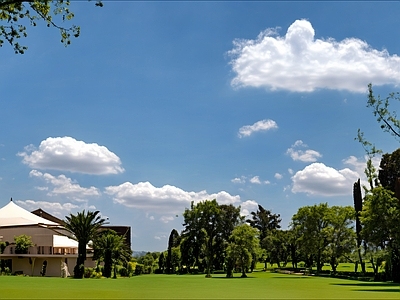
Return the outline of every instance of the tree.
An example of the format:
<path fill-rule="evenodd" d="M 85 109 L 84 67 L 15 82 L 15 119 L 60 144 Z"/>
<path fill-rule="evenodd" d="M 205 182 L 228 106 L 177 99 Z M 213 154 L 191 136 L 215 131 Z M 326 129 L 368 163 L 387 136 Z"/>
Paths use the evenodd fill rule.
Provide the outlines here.
<path fill-rule="evenodd" d="M 331 266 L 333 273 L 336 273 L 336 269 L 339 263 L 340 257 L 348 257 L 355 248 L 356 242 L 355 233 L 353 229 L 353 223 L 355 218 L 355 214 L 354 209 L 350 206 L 342 207 L 344 206 L 333 206 L 329 208 L 329 213 L 328 217 L 329 221 L 329 225 L 327 229 L 327 232 L 329 243 L 326 250 L 329 258 L 329 262 Z"/>
<path fill-rule="evenodd" d="M 259 241 L 257 237 L 259 233 L 258 230 L 246 224 L 243 224 L 236 227 L 233 231 L 230 237 L 230 242 L 227 248 L 227 256 L 240 266 L 242 273 L 241 277 L 247 277 L 246 270 L 250 265 L 254 256 L 259 250 Z"/>
<path fill-rule="evenodd" d="M 185 243 L 189 243 L 194 246 L 196 251 L 203 252 L 205 257 L 206 267 L 206 277 L 211 277 L 211 270 L 213 266 L 213 262 L 215 253 L 215 245 L 219 232 L 220 214 L 221 210 L 216 200 L 207 200 L 199 202 L 195 205 L 192 201 L 190 209 L 185 209 L 184 215 L 184 224 L 185 228 L 183 231 L 183 237 L 187 239 Z"/>
<path fill-rule="evenodd" d="M 61 42 L 66 46 L 70 44 L 71 33 L 76 39 L 80 34 L 80 27 L 75 25 L 65 27 L 59 24 L 73 19 L 74 13 L 69 9 L 70 4 L 70 0 L 0 0 L 0 21 L 5 25 L 0 25 L 0 48 L 5 41 L 9 43 L 17 54 L 23 54 L 28 48 L 18 43 L 20 38 L 27 37 L 27 31 L 26 24 L 30 22 L 30 25 L 35 26 L 40 22 L 44 22 L 47 27 L 54 27 L 60 31 L 61 38 Z M 102 1 L 97 1 L 95 6 L 103 6 Z"/>
<path fill-rule="evenodd" d="M 382 187 L 376 187 L 365 196 L 363 210 L 361 214 L 361 221 L 363 226 L 362 233 L 363 238 L 370 244 L 378 250 L 383 250 L 387 249 L 389 253 L 390 261 L 386 263 L 388 270 L 387 270 L 393 281 L 400 282 L 400 230 L 399 226 L 400 220 L 400 201 L 395 197 L 393 192 Z"/>
<path fill-rule="evenodd" d="M 252 218 L 245 221 L 251 226 L 259 231 L 259 236 L 260 246 L 264 249 L 270 245 L 273 238 L 270 234 L 281 227 L 280 224 L 281 220 L 279 214 L 274 214 L 269 210 L 265 209 L 262 205 L 258 205 L 258 210 L 255 212 L 251 212 Z M 268 256 L 265 256 L 265 270 L 266 267 Z M 264 240 L 270 235 L 269 242 Z"/>
<path fill-rule="evenodd" d="M 400 190 L 399 182 L 400 174 L 400 148 L 391 153 L 392 154 L 387 153 L 383 155 L 380 164 L 380 168 L 378 174 L 379 181 L 381 185 L 385 188 L 390 190 L 395 193 L 398 198 L 400 198 L 399 194 Z"/>
<path fill-rule="evenodd" d="M 396 111 L 390 111 L 389 107 L 391 101 L 400 101 L 400 93 L 398 92 L 394 93 L 390 93 L 389 96 L 382 100 L 379 95 L 377 98 L 373 93 L 372 84 L 368 84 L 368 96 L 367 107 L 372 108 L 374 116 L 377 117 L 377 120 L 381 127 L 383 131 L 387 132 L 396 138 L 400 138 L 400 120 L 397 119 Z"/>
<path fill-rule="evenodd" d="M 299 241 L 300 248 L 305 258 L 306 265 L 311 268 L 315 260 L 317 267 L 317 274 L 322 270 L 323 263 L 322 260 L 324 252 L 329 243 L 328 232 L 329 221 L 328 216 L 329 211 L 327 203 L 323 203 L 318 205 L 301 207 L 298 211 L 292 218 L 292 228 L 299 236 L 298 243 Z"/>
<path fill-rule="evenodd" d="M 261 247 L 267 251 L 267 257 L 265 261 L 269 259 L 271 264 L 276 263 L 280 269 L 282 261 L 285 267 L 289 259 L 290 253 L 290 240 L 288 231 L 280 230 L 272 230 L 261 242 Z"/>
<path fill-rule="evenodd" d="M 219 205 L 220 211 L 220 215 L 218 227 L 218 232 L 215 243 L 215 254 L 214 265 L 216 270 L 223 270 L 226 259 L 226 249 L 228 245 L 230 237 L 235 227 L 243 223 L 244 219 L 240 214 L 240 207 L 236 207 L 231 204 L 227 205 Z"/>
<path fill-rule="evenodd" d="M 34 245 L 30 236 L 23 234 L 22 235 L 16 236 L 14 237 L 15 247 L 15 253 L 18 254 L 27 254 L 29 248 L 34 246 Z"/>
<path fill-rule="evenodd" d="M 94 259 L 104 262 L 104 267 L 103 276 L 110 278 L 112 274 L 112 269 L 114 269 L 114 278 L 116 278 L 116 266 L 121 263 L 122 264 L 127 264 L 129 261 L 132 253 L 126 244 L 124 236 L 118 235 L 115 231 L 111 230 L 105 230 L 96 236 L 93 243 L 94 253 Z"/>
<path fill-rule="evenodd" d="M 353 184 L 353 192 L 354 208 L 355 212 L 356 230 L 356 237 L 357 247 L 358 259 L 361 265 L 362 273 L 365 273 L 366 269 L 365 268 L 365 262 L 363 262 L 361 251 L 361 242 L 362 244 L 361 232 L 362 226 L 361 228 L 360 216 L 362 209 L 362 199 L 361 188 L 360 179 L 358 179 L 358 181 Z M 371 187 L 373 186 L 372 179 L 373 173 L 371 173 L 369 177 L 368 176 Z M 372 162 L 369 169 L 367 166 L 367 170 L 372 170 L 371 167 L 373 167 Z M 357 272 L 357 262 L 356 265 L 355 271 Z M 371 162 L 371 160 L 368 161 Z"/>
<path fill-rule="evenodd" d="M 179 246 L 179 234 L 176 229 L 173 229 L 170 234 L 168 244 L 168 252 L 166 260 L 166 273 L 168 274 L 175 273 L 173 272 L 174 270 L 172 264 L 172 249 L 178 246 Z"/>
<path fill-rule="evenodd" d="M 99 211 L 87 211 L 83 210 L 82 212 L 78 212 L 76 215 L 70 214 L 70 216 L 66 216 L 65 224 L 65 228 L 70 231 L 78 242 L 78 256 L 75 268 L 74 269 L 74 278 L 83 278 L 84 272 L 84 263 L 86 259 L 86 246 L 90 241 L 95 239 L 98 233 L 101 226 L 106 224 L 105 219 L 101 218 Z"/>
<path fill-rule="evenodd" d="M 163 252 L 162 251 L 158 259 L 158 268 L 160 273 L 163 273 L 164 272 L 165 262 L 165 257 Z"/>

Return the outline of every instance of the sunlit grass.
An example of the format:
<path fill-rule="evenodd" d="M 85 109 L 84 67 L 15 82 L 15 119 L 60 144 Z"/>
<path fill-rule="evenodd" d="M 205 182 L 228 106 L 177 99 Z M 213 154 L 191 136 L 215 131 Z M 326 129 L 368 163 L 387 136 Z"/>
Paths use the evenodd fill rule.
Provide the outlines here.
<path fill-rule="evenodd" d="M 0 276 L 1 299 L 135 299 L 266 299 L 361 299 L 400 299 L 400 289 L 398 285 L 386 283 L 363 282 L 330 278 L 325 278 L 310 276 L 287 275 L 267 272 L 256 272 L 249 274 L 248 278 L 239 278 L 240 274 L 235 274 L 235 278 L 228 279 L 223 275 L 214 275 L 210 280 L 201 275 L 145 275 L 129 278 L 107 279 L 89 279 L 77 280 L 73 279 L 9 276 Z"/>

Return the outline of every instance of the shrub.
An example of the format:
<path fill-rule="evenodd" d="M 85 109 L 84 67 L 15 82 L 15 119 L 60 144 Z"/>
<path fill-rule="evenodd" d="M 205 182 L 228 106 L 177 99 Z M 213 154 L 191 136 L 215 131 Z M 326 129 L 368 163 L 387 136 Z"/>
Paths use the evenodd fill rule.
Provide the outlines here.
<path fill-rule="evenodd" d="M 97 272 L 92 268 L 84 268 L 84 277 L 87 278 L 91 278 L 93 274 L 93 273 Z"/>
<path fill-rule="evenodd" d="M 139 275 L 143 274 L 144 268 L 145 267 L 141 264 L 136 264 L 135 269 L 135 275 Z"/>

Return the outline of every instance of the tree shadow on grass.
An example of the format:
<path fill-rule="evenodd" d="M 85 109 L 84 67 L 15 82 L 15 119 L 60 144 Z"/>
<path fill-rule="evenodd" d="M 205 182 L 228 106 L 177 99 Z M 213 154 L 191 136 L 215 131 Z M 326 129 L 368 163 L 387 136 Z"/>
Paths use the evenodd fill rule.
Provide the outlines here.
<path fill-rule="evenodd" d="M 281 279 L 308 279 L 313 277 L 298 275 L 291 275 L 289 276 L 272 276 L 272 278 Z"/>
<path fill-rule="evenodd" d="M 351 282 L 353 283 L 331 283 L 331 285 L 348 286 L 356 286 L 365 287 L 369 286 L 374 287 L 390 287 L 395 286 L 399 287 L 399 291 L 400 291 L 400 287 L 398 283 L 394 283 L 376 282 L 355 282 L 357 283 Z"/>
<path fill-rule="evenodd" d="M 395 289 L 393 288 L 389 289 L 358 289 L 354 291 L 370 292 L 389 292 L 400 293 L 400 288 Z"/>
<path fill-rule="evenodd" d="M 239 276 L 240 277 L 229 277 L 223 276 L 225 277 L 210 277 L 213 279 L 228 279 L 226 280 L 233 279 L 240 279 L 244 280 L 253 278 L 257 278 L 252 276 L 248 276 L 244 278 L 243 278 Z"/>

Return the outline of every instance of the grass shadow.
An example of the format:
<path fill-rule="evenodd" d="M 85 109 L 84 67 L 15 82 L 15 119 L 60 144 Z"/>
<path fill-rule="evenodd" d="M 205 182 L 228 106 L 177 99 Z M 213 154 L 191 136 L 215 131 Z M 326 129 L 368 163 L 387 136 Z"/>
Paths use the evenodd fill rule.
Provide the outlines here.
<path fill-rule="evenodd" d="M 225 277 L 227 276 L 219 277 L 214 277 L 214 276 L 210 278 L 215 279 L 244 279 L 242 280 L 248 279 L 255 278 L 257 277 L 249 276 L 248 276 L 244 278 L 239 276 L 240 277 Z"/>
<path fill-rule="evenodd" d="M 396 289 L 390 288 L 392 289 L 358 289 L 355 291 L 370 292 L 389 292 L 400 293 L 400 288 Z"/>
<path fill-rule="evenodd" d="M 270 278 L 279 279 L 307 279 L 312 278 L 312 277 L 300 275 L 292 275 L 288 276 L 273 276 Z"/>
<path fill-rule="evenodd" d="M 399 291 L 400 289 L 400 288 L 399 284 L 394 283 L 376 282 L 359 282 L 355 283 L 353 282 L 351 283 L 331 283 L 331 285 L 348 286 L 356 286 L 365 287 L 369 286 L 374 287 L 390 287 L 395 286 L 399 287 Z"/>

